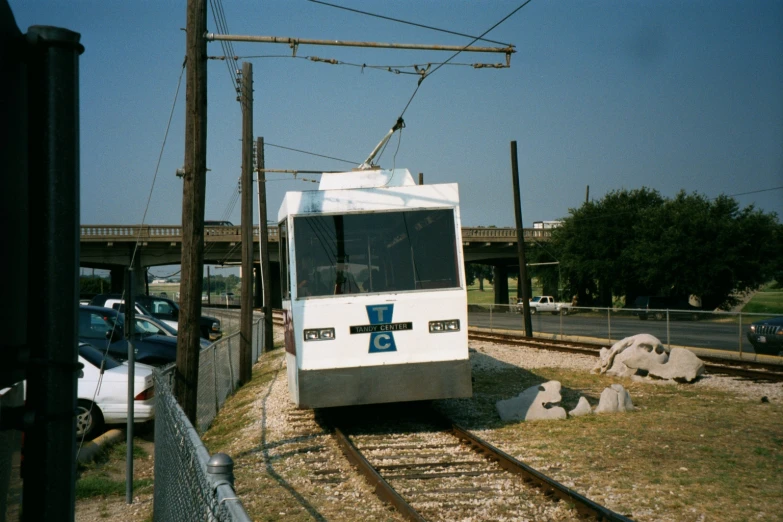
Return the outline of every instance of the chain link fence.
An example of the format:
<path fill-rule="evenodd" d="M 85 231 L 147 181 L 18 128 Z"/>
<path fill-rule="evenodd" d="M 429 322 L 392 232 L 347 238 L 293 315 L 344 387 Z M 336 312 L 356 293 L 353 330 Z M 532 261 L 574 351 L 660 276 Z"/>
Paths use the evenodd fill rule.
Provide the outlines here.
<path fill-rule="evenodd" d="M 153 520 L 158 521 L 250 521 L 233 489 L 233 473 L 217 463 L 225 464 L 227 456 L 219 454 L 211 457 L 199 437 L 209 426 L 229 395 L 237 389 L 239 381 L 239 360 L 240 332 L 225 336 L 200 352 L 199 366 L 196 428 L 192 425 L 177 402 L 172 389 L 175 367 L 171 366 L 155 372 L 155 470 Z M 257 361 L 263 350 L 263 318 L 254 315 L 251 346 L 253 362 Z"/>
<path fill-rule="evenodd" d="M 650 310 L 643 309 L 576 307 L 571 306 L 557 312 L 539 312 L 530 316 L 534 337 L 591 342 L 609 346 L 622 338 L 641 333 L 646 333 L 656 336 L 664 345 L 700 350 L 710 350 L 711 354 L 728 358 L 756 358 L 769 352 L 763 345 L 753 346 L 748 337 L 751 324 L 762 319 L 781 315 L 752 313 L 662 309 Z M 524 321 L 521 311 L 522 305 L 469 305 L 469 326 L 492 330 L 524 333 Z"/>

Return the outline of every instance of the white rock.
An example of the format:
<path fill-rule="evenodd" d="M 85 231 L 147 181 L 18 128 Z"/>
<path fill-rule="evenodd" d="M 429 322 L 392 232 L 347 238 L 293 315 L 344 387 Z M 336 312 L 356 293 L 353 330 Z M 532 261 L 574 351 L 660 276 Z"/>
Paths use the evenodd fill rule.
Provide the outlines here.
<path fill-rule="evenodd" d="M 636 370 L 627 366 L 624 362 L 630 358 L 641 358 L 660 363 L 664 363 L 669 359 L 668 351 L 656 337 L 649 334 L 639 334 L 622 339 L 617 342 L 609 349 L 602 348 L 599 353 L 599 364 L 594 368 L 595 372 L 618 376 L 629 377 L 635 374 Z"/>
<path fill-rule="evenodd" d="M 694 354 L 689 350 L 681 348 L 673 348 L 669 355 L 668 361 L 661 363 L 642 357 L 633 356 L 625 360 L 625 365 L 630 368 L 646 370 L 649 375 L 664 379 L 671 379 L 679 381 L 691 382 L 704 373 L 704 363 Z"/>
<path fill-rule="evenodd" d="M 541 385 L 528 388 L 517 396 L 510 399 L 497 401 L 496 408 L 503 421 L 523 420 L 527 421 L 557 419 L 563 419 L 567 417 L 565 409 L 557 405 L 561 400 L 561 384 L 557 381 L 550 381 Z"/>
<path fill-rule="evenodd" d="M 635 410 L 629 393 L 625 390 L 623 386 L 619 384 L 613 384 L 610 388 L 606 388 L 602 393 L 598 405 L 595 410 L 595 413 L 609 413 L 630 411 Z"/>
<path fill-rule="evenodd" d="M 581 396 L 576 407 L 572 410 L 568 412 L 568 415 L 574 417 L 580 416 L 587 415 L 592 413 L 592 409 L 589 403 L 585 397 Z"/>

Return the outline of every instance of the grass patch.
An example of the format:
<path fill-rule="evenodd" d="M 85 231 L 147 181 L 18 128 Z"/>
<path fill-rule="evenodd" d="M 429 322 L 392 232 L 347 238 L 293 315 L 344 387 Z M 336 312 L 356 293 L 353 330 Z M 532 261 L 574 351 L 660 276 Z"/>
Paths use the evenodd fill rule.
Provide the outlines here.
<path fill-rule="evenodd" d="M 228 398 L 208 430 L 202 435 L 202 440 L 210 452 L 225 451 L 228 446 L 237 441 L 238 432 L 247 425 L 248 415 L 262 390 L 281 372 L 285 372 L 284 365 L 281 370 L 280 360 L 284 355 L 285 351 L 275 346 L 274 350 L 264 355 L 259 363 L 254 366 L 251 380 L 235 392 L 233 396 Z"/>
<path fill-rule="evenodd" d="M 494 304 L 494 285 L 484 281 L 484 289 L 482 292 L 477 281 L 472 285 L 468 286 L 467 291 L 468 304 L 476 304 L 485 305 Z M 516 301 L 517 291 L 517 280 L 512 278 L 508 278 L 508 285 L 509 293 L 508 297 L 503 304 L 508 304 L 511 300 Z M 540 295 L 542 291 L 542 287 L 535 285 L 535 279 L 531 295 Z"/>
<path fill-rule="evenodd" d="M 98 476 L 91 476 L 77 481 L 75 489 L 75 496 L 77 500 L 97 497 L 126 495 L 126 481 L 112 480 Z M 153 481 L 152 479 L 141 479 L 133 481 L 134 494 L 143 488 L 151 488 Z"/>
<path fill-rule="evenodd" d="M 666 385 L 628 380 L 557 368 L 544 368 L 528 371 L 512 365 L 474 366 L 474 397 L 465 401 L 444 401 L 443 406 L 449 415 L 468 429 L 482 430 L 480 435 L 505 451 L 592 499 L 636 520 L 698 520 L 701 513 L 708 520 L 771 520 L 779 517 L 779 502 L 783 495 L 783 405 L 742 398 L 723 391 L 685 385 Z M 567 411 L 575 406 L 580 396 L 584 396 L 595 409 L 602 390 L 614 383 L 621 383 L 629 392 L 637 410 L 626 414 L 592 415 L 559 421 L 502 423 L 495 409 L 496 401 L 515 396 L 529 387 L 551 380 L 561 381 L 562 405 Z M 474 357 L 490 357 L 478 352 Z"/>
<path fill-rule="evenodd" d="M 777 283 L 771 283 L 766 285 L 758 292 L 751 299 L 743 308 L 743 313 L 768 313 L 779 314 L 783 313 L 783 289 L 780 289 Z"/>

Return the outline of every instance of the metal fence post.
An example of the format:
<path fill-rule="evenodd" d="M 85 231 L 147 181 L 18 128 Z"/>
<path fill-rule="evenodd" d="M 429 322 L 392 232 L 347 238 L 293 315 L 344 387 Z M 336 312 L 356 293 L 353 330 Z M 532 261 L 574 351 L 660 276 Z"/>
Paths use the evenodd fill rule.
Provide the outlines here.
<path fill-rule="evenodd" d="M 667 341 L 667 346 L 670 350 L 671 348 L 670 333 L 670 318 L 669 309 L 666 309 L 666 321 Z"/>
<path fill-rule="evenodd" d="M 234 463 L 231 457 L 224 453 L 216 453 L 211 457 L 207 463 L 207 470 L 208 478 L 213 488 L 215 488 L 219 485 L 224 484 L 234 487 L 234 475 L 233 473 Z"/>
<path fill-rule="evenodd" d="M 608 344 L 612 345 L 611 326 L 611 308 L 607 309 L 608 329 Z"/>
<path fill-rule="evenodd" d="M 217 367 L 218 367 L 217 358 L 216 351 L 217 353 L 216 344 L 212 344 L 213 360 L 213 379 L 214 385 L 213 389 L 215 404 L 216 416 L 220 409 L 218 388 Z"/>
<path fill-rule="evenodd" d="M 742 326 L 742 312 L 740 311 L 738 316 L 739 320 L 739 338 L 738 342 L 739 346 L 739 352 L 740 358 L 742 358 L 743 352 Z"/>
<path fill-rule="evenodd" d="M 564 335 L 563 332 L 563 311 L 561 308 L 560 312 L 559 317 L 560 315 L 560 340 L 562 340 Z"/>
<path fill-rule="evenodd" d="M 490 308 L 490 332 L 494 331 L 493 330 L 493 306 L 495 306 L 491 304 L 489 308 Z"/>

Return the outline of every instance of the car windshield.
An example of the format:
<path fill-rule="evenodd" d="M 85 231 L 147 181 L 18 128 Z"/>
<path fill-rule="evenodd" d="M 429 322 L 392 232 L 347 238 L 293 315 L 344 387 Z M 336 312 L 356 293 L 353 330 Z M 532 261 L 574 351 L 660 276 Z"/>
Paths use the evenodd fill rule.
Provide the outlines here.
<path fill-rule="evenodd" d="M 101 362 L 104 361 L 104 369 L 109 370 L 122 365 L 119 361 L 110 355 L 88 344 L 81 344 L 79 347 L 79 355 L 89 362 L 89 363 L 98 368 L 101 368 Z"/>
<path fill-rule="evenodd" d="M 123 333 L 123 327 L 124 315 L 115 313 L 109 310 L 103 311 L 99 309 L 94 310 L 82 309 L 79 313 L 79 337 L 85 339 L 106 340 L 109 333 L 115 331 L 115 338 L 121 338 Z"/>

